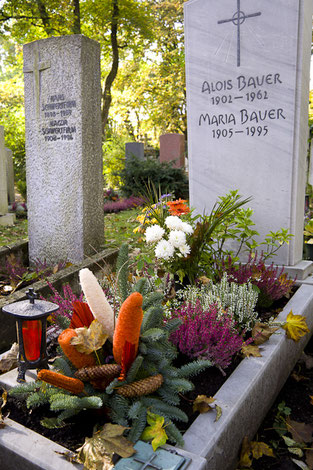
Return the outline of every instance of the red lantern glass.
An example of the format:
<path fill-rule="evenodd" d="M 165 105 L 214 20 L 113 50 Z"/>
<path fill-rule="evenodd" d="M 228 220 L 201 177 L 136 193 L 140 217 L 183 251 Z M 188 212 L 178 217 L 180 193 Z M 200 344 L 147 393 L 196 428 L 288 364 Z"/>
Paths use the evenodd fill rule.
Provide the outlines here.
<path fill-rule="evenodd" d="M 40 320 L 22 321 L 22 331 L 25 356 L 28 361 L 37 361 L 40 357 L 41 348 L 42 328 L 42 324 Z"/>

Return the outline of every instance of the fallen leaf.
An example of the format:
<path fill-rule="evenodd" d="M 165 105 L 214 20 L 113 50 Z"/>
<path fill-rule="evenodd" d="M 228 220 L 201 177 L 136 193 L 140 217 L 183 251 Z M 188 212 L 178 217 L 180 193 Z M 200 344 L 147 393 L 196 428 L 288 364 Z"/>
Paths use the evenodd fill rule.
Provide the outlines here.
<path fill-rule="evenodd" d="M 18 343 L 13 343 L 13 344 L 10 350 L 3 354 L 0 361 L 0 372 L 3 373 L 8 371 L 12 369 L 17 366 L 17 362 L 18 354 L 19 350 Z"/>
<path fill-rule="evenodd" d="M 307 333 L 309 333 L 309 330 L 307 326 L 305 317 L 300 315 L 294 315 L 292 311 L 293 310 L 291 310 L 288 315 L 286 321 L 286 322 L 282 327 L 286 332 L 288 338 L 293 340 L 297 342 L 303 336 Z"/>
<path fill-rule="evenodd" d="M 215 399 L 211 397 L 207 397 L 206 395 L 198 395 L 194 401 L 193 402 L 193 410 L 194 412 L 197 411 L 201 413 L 205 413 L 213 409 L 213 408 L 214 407 L 210 406 L 215 400 Z"/>
<path fill-rule="evenodd" d="M 6 427 L 5 426 L 5 424 L 2 412 L 2 407 L 3 409 L 7 402 L 7 391 L 3 391 L 1 398 L 2 404 L 1 402 L 0 411 L 0 428 Z"/>
<path fill-rule="evenodd" d="M 288 451 L 291 453 L 296 455 L 301 458 L 301 456 L 302 458 L 304 454 L 302 450 L 298 447 L 288 447 Z"/>
<path fill-rule="evenodd" d="M 168 438 L 164 428 L 164 417 L 155 414 L 148 411 L 147 416 L 147 421 L 149 425 L 144 430 L 140 438 L 147 441 L 151 440 L 151 444 L 154 451 L 156 451 L 158 447 L 165 444 Z"/>
<path fill-rule="evenodd" d="M 300 375 L 295 372 L 294 371 L 291 375 L 291 379 L 292 378 L 296 381 L 298 382 L 305 381 L 309 380 L 309 378 L 302 375 Z"/>
<path fill-rule="evenodd" d="M 222 415 L 222 408 L 220 406 L 216 405 L 215 406 L 216 412 L 217 412 L 215 420 L 216 423 L 221 417 Z"/>
<path fill-rule="evenodd" d="M 311 443 L 313 440 L 312 434 L 313 432 L 313 425 L 311 424 L 306 424 L 302 422 L 298 422 L 291 420 L 288 416 L 287 421 L 287 427 L 289 432 L 291 433 L 292 437 L 296 442 L 301 443 Z"/>
<path fill-rule="evenodd" d="M 77 454 L 73 452 L 69 451 L 65 452 L 53 451 L 57 454 L 62 456 L 68 461 L 72 463 L 79 463 L 81 462 L 77 460 Z"/>
<path fill-rule="evenodd" d="M 261 353 L 258 346 L 255 346 L 250 344 L 248 345 L 244 345 L 241 350 L 242 354 L 246 357 L 251 357 L 249 356 L 256 357 L 262 357 Z"/>
<path fill-rule="evenodd" d="M 239 467 L 243 467 L 250 468 L 252 464 L 252 460 L 250 457 L 251 453 L 251 449 L 250 442 L 247 436 L 245 436 L 243 440 L 240 454 Z"/>
<path fill-rule="evenodd" d="M 87 354 L 91 354 L 92 352 L 96 351 L 103 346 L 108 337 L 107 333 L 103 326 L 96 320 L 93 320 L 89 327 L 90 328 L 85 327 L 77 328 L 75 330 L 78 336 L 73 337 L 70 344 L 74 345 L 79 352 Z"/>
<path fill-rule="evenodd" d="M 253 458 L 258 459 L 262 457 L 263 455 L 271 457 L 275 457 L 273 450 L 266 444 L 267 443 L 254 441 L 250 443 L 251 447 Z"/>
<path fill-rule="evenodd" d="M 291 458 L 291 459 L 297 466 L 303 470 L 310 470 L 310 468 L 302 461 L 295 459 Z"/>
<path fill-rule="evenodd" d="M 271 327 L 268 325 L 264 323 L 256 323 L 252 330 L 252 335 L 254 344 L 258 346 L 262 344 L 268 340 L 272 334 L 276 332 L 279 328 L 277 327 Z"/>
<path fill-rule="evenodd" d="M 211 279 L 207 278 L 209 277 L 203 276 L 201 276 L 197 279 L 202 283 L 200 284 L 206 285 L 211 283 L 212 282 Z"/>
<path fill-rule="evenodd" d="M 99 431 L 96 431 L 91 438 L 85 438 L 85 442 L 82 447 L 77 450 L 78 454 L 77 458 L 79 462 L 84 464 L 84 470 L 110 470 L 114 468 L 112 461 L 113 454 L 115 453 L 123 457 L 129 457 L 135 453 L 135 449 L 133 448 L 133 444 L 124 437 L 123 433 L 126 428 L 122 426 L 108 423 Z"/>

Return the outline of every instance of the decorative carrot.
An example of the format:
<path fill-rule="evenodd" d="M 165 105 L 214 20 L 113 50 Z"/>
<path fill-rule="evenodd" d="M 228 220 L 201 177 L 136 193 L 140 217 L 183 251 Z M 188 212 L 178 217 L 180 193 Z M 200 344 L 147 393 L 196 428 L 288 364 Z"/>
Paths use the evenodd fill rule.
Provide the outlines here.
<path fill-rule="evenodd" d="M 113 354 L 115 361 L 119 364 L 121 364 L 122 360 L 125 343 L 127 342 L 134 346 L 134 359 L 137 355 L 140 332 L 141 325 L 143 318 L 142 302 L 143 300 L 141 293 L 134 292 L 125 300 L 120 309 L 113 338 Z"/>
<path fill-rule="evenodd" d="M 54 372 L 46 369 L 43 369 L 38 372 L 38 379 L 54 386 L 68 391 L 74 394 L 81 394 L 84 388 L 84 383 L 78 379 L 65 376 L 59 373 Z"/>
<path fill-rule="evenodd" d="M 61 333 L 58 338 L 58 341 L 63 351 L 66 356 L 77 369 L 84 367 L 91 366 L 95 364 L 95 359 L 93 355 L 87 354 L 82 353 L 77 350 L 74 345 L 71 344 L 71 339 L 77 335 L 76 330 L 68 328 Z"/>

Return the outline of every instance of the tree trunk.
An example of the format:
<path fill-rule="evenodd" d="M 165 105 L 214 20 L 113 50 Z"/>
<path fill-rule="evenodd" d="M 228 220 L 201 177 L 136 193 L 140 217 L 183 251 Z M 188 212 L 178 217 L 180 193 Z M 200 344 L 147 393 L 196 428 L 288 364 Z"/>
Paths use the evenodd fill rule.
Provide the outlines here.
<path fill-rule="evenodd" d="M 44 28 L 45 31 L 48 36 L 52 36 L 53 34 L 54 29 L 50 27 L 50 19 L 47 12 L 45 5 L 42 0 L 36 0 L 36 2 L 38 9 Z"/>
<path fill-rule="evenodd" d="M 113 82 L 116 77 L 118 71 L 119 59 L 119 53 L 117 39 L 118 21 L 119 15 L 119 11 L 118 0 L 112 0 L 112 6 L 111 33 L 112 59 L 112 64 L 111 69 L 105 81 L 103 93 L 102 120 L 102 135 L 104 140 L 105 136 L 105 132 L 108 120 L 109 111 L 112 99 L 111 90 Z"/>
<path fill-rule="evenodd" d="M 74 14 L 74 20 L 73 29 L 73 34 L 81 34 L 81 30 L 80 11 L 80 0 L 73 0 Z"/>

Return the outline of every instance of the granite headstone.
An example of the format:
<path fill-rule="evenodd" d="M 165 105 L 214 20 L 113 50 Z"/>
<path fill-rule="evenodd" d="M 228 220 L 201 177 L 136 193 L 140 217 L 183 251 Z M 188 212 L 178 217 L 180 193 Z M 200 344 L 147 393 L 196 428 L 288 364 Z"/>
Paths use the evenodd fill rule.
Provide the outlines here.
<path fill-rule="evenodd" d="M 144 143 L 136 142 L 129 142 L 125 144 L 125 154 L 126 160 L 133 156 L 137 157 L 139 159 L 144 159 Z"/>
<path fill-rule="evenodd" d="M 276 231 L 283 227 L 295 235 L 290 244 L 280 248 L 275 263 L 293 266 L 302 260 L 304 196 L 308 129 L 308 109 L 312 6 L 312 0 L 190 0 L 185 6 L 188 142 L 191 205 L 196 207 L 199 212 L 209 212 L 217 198 L 232 189 L 238 189 L 241 195 L 253 197 L 254 220 L 262 238 L 271 230 Z"/>
<path fill-rule="evenodd" d="M 174 133 L 162 134 L 159 139 L 160 143 L 160 162 L 173 162 L 173 166 L 179 168 L 184 168 L 185 160 L 185 136 L 182 134 Z"/>
<path fill-rule="evenodd" d="M 98 250 L 104 239 L 103 191 L 100 106 L 101 98 L 100 73 L 100 44 L 82 35 L 72 35 L 44 39 L 24 45 L 24 73 L 25 95 L 26 140 L 27 188 L 29 245 L 30 263 L 37 259 L 53 263 L 64 260 L 79 264 L 84 257 Z"/>

